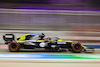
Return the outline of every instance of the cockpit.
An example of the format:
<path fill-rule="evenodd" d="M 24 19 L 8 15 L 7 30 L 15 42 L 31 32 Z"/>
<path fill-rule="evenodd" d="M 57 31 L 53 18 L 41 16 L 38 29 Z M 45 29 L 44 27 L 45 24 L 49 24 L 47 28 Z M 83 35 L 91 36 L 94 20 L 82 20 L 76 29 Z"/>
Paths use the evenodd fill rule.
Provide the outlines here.
<path fill-rule="evenodd" d="M 35 34 L 29 34 L 31 35 L 27 35 L 25 39 L 26 40 L 44 40 L 42 39 L 46 36 L 45 35 Z"/>

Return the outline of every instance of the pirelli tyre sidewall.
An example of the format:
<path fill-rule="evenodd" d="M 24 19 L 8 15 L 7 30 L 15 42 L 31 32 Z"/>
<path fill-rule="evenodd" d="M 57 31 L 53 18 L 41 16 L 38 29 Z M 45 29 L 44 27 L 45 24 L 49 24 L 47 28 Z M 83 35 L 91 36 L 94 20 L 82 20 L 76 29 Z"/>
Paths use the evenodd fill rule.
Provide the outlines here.
<path fill-rule="evenodd" d="M 82 51 L 82 47 L 81 43 L 77 42 L 73 42 L 75 43 L 72 43 L 72 51 L 76 53 L 80 53 Z"/>
<path fill-rule="evenodd" d="M 18 43 L 16 42 L 10 42 L 10 45 L 9 43 L 8 47 L 11 52 L 14 52 L 19 51 L 19 47 L 20 48 Z"/>

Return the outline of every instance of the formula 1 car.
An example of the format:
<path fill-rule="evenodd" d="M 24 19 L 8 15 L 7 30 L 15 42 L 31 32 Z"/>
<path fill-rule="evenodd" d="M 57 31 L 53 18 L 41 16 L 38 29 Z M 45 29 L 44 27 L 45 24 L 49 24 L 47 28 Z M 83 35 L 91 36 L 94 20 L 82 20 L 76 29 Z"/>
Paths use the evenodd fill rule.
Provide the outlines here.
<path fill-rule="evenodd" d="M 19 51 L 20 48 L 29 49 L 38 49 L 39 50 L 40 49 L 54 51 L 60 51 L 68 49 L 70 51 L 77 53 L 79 53 L 83 51 L 86 52 L 94 52 L 94 50 L 89 48 L 85 46 L 82 46 L 80 42 L 76 41 L 66 41 L 59 39 L 61 38 L 55 37 L 49 37 L 45 38 L 45 34 L 43 33 L 41 34 L 28 34 L 18 37 L 15 41 L 15 37 L 14 34 L 7 34 L 3 35 L 3 38 L 5 42 L 5 44 L 9 44 L 8 47 L 11 52 L 14 52 Z"/>

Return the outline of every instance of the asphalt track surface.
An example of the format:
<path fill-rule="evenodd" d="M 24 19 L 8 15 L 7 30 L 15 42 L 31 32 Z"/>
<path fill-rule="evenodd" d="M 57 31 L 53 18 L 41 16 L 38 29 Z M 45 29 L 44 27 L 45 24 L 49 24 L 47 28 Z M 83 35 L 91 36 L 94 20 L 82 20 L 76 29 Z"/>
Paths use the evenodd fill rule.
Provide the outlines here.
<path fill-rule="evenodd" d="M 3 63 L 5 62 L 0 62 L 0 66 L 3 67 L 13 67 L 11 66 L 18 67 L 100 67 L 100 63 L 17 63 L 7 62 Z"/>

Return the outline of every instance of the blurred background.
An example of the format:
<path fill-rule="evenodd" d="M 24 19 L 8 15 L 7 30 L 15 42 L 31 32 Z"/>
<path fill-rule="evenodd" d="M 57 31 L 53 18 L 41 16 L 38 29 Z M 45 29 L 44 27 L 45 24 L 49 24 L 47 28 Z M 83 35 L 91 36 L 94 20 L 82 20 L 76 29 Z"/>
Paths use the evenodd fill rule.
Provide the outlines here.
<path fill-rule="evenodd" d="M 55 36 L 59 37 L 64 40 L 72 40 L 81 41 L 83 43 L 100 44 L 100 7 L 100 0 L 0 0 L 0 33 L 1 31 L 0 36 L 6 33 L 14 33 L 16 36 L 17 37 L 24 34 L 29 33 L 41 34 L 43 32 L 48 36 L 53 37 L 51 36 Z M 1 37 L 0 39 L 0 43 L 3 43 L 3 41 Z"/>
<path fill-rule="evenodd" d="M 99 45 L 99 47 L 97 46 L 100 49 L 100 0 L 0 0 L 0 58 L 4 57 L 3 58 L 5 59 L 0 59 L 0 65 L 4 67 L 11 67 L 12 65 L 16 67 L 19 65 L 21 66 L 28 67 L 26 66 L 34 67 L 32 66 L 41 67 L 45 67 L 45 65 L 50 66 L 54 66 L 63 67 L 67 66 L 71 67 L 84 66 L 92 67 L 97 66 L 95 67 L 100 67 L 100 62 L 99 60 L 95 61 L 93 60 L 97 60 L 93 58 L 98 58 L 100 59 L 100 50 L 95 48 L 95 52 L 93 54 L 89 54 L 81 53 L 83 55 L 78 54 L 74 55 L 76 53 L 61 52 L 63 53 L 55 52 L 32 52 L 34 51 L 29 52 L 21 52 L 13 53 L 9 52 L 7 44 L 6 47 L 2 38 L 2 34 L 3 35 L 7 33 L 11 33 L 15 35 L 16 37 L 29 33 L 38 34 L 45 33 L 46 37 L 58 37 L 64 40 L 72 40 L 79 41 L 83 44 L 81 45 L 94 45 L 93 48 L 95 45 Z M 58 54 L 63 55 L 60 57 L 65 57 L 65 53 L 66 55 L 72 54 L 68 57 L 71 57 L 74 59 L 72 59 L 57 60 L 50 61 L 50 60 L 44 62 L 44 59 L 40 60 L 35 60 L 29 59 L 31 60 L 25 60 L 26 58 L 23 60 L 22 61 L 23 55 L 22 57 L 23 53 L 25 53 L 25 55 L 31 55 L 27 53 L 31 53 L 33 58 L 34 54 L 49 54 L 52 56 Z M 92 60 L 86 59 L 81 59 L 80 61 L 80 57 L 86 57 L 91 58 L 91 55 L 93 59 Z M 9 56 L 10 54 L 10 58 L 14 58 L 12 59 L 6 59 L 6 57 L 8 58 Z M 18 58 L 20 54 L 21 58 L 20 59 L 16 58 L 17 56 Z M 72 57 L 76 57 L 79 56 L 76 60 Z M 67 63 L 64 61 L 65 60 L 67 61 Z M 97 55 L 99 56 L 96 56 Z M 49 62 L 51 63 L 48 63 Z"/>

